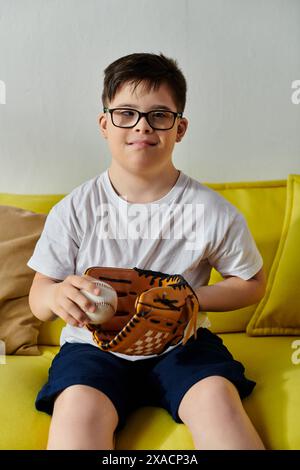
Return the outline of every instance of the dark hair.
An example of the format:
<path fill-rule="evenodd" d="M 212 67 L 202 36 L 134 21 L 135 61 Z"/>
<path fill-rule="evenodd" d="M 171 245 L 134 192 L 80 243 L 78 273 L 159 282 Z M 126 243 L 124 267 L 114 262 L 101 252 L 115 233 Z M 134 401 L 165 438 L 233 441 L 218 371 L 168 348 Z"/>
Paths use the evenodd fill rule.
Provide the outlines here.
<path fill-rule="evenodd" d="M 145 86 L 149 89 L 158 89 L 160 85 L 164 83 L 168 85 L 177 108 L 177 112 L 183 112 L 185 107 L 186 97 L 186 91 L 187 87 L 185 78 L 178 66 L 176 60 L 166 57 L 161 53 L 159 55 L 148 53 L 134 53 L 118 59 L 109 65 L 104 71 L 104 84 L 102 96 L 102 100 L 104 107 L 108 106 L 108 102 L 114 98 L 120 86 L 127 82 L 134 85 L 134 91 L 141 82 L 145 82 Z"/>

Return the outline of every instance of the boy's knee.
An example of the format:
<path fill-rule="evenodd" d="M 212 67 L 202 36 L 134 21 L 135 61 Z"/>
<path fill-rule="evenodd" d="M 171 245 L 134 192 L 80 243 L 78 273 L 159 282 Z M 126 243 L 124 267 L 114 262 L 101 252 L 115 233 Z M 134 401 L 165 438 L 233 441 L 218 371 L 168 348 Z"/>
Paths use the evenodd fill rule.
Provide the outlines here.
<path fill-rule="evenodd" d="M 96 421 L 110 428 L 114 431 L 116 429 L 118 422 L 118 414 L 115 407 L 109 398 L 101 391 L 93 387 L 84 385 L 72 385 L 63 390 L 56 398 L 54 406 L 54 413 L 61 413 L 65 416 L 71 416 L 79 418 L 84 421 L 88 422 L 92 422 Z"/>
<path fill-rule="evenodd" d="M 206 397 L 214 399 L 218 396 L 220 398 L 224 396 L 225 398 L 229 395 L 235 395 L 238 393 L 233 383 L 226 378 L 222 376 L 215 375 L 206 378 L 202 380 L 195 384 L 195 390 L 193 390 L 204 398 Z"/>
<path fill-rule="evenodd" d="M 222 396 L 226 397 L 229 395 L 235 395 L 238 393 L 234 384 L 226 378 L 222 376 L 214 375 L 215 376 L 210 376 L 203 379 L 196 383 L 188 392 L 196 394 L 203 399 L 207 398 L 216 399 L 216 397 L 222 398 Z"/>
<path fill-rule="evenodd" d="M 196 383 L 187 391 L 182 400 L 179 407 L 178 413 L 183 422 L 187 419 L 188 416 L 194 416 L 198 409 L 208 410 L 211 404 L 215 408 L 218 402 L 222 402 L 227 404 L 234 403 L 236 404 L 236 400 L 240 401 L 238 393 L 235 386 L 227 379 L 221 376 L 211 376 L 200 380 Z"/>

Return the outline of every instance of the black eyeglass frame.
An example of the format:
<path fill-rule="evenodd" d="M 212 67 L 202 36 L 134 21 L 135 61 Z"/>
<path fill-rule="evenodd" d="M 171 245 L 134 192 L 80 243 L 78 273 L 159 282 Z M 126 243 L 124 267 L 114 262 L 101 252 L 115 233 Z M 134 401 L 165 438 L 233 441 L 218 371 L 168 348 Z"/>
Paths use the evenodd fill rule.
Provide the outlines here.
<path fill-rule="evenodd" d="M 183 118 L 183 112 L 174 112 L 164 109 L 158 109 L 152 110 L 148 112 L 141 112 L 133 108 L 125 108 L 121 107 L 115 108 L 110 108 L 104 107 L 103 110 L 104 113 L 108 112 L 110 113 L 112 122 L 115 127 L 122 128 L 132 128 L 136 126 L 142 117 L 145 117 L 147 122 L 153 130 L 159 130 L 163 131 L 165 130 L 169 130 L 173 128 L 177 117 Z M 149 121 L 148 116 L 150 114 L 154 112 L 160 112 L 158 111 L 171 113 L 173 115 L 174 119 L 172 126 L 164 129 L 153 127 Z M 124 110 L 133 111 L 138 113 L 138 118 L 135 124 L 134 125 L 126 126 L 119 126 L 114 123 L 113 116 L 113 112 L 116 110 Z"/>

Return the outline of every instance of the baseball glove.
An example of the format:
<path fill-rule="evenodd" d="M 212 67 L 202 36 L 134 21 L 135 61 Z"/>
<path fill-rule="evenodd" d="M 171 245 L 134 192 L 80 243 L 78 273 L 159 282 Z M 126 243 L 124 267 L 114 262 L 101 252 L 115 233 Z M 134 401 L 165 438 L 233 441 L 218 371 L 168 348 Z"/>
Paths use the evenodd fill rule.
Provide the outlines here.
<path fill-rule="evenodd" d="M 135 268 L 130 269 L 111 267 L 91 267 L 86 270 L 85 274 L 108 283 L 117 291 L 118 303 L 116 314 L 108 321 L 99 325 L 87 324 L 86 326 L 93 334 L 94 340 L 102 351 L 119 352 L 128 355 L 154 355 L 162 353 L 170 346 L 175 345 L 183 339 L 184 345 L 193 332 L 196 339 L 197 316 L 199 309 L 199 303 L 196 295 L 182 275 L 171 275 L 160 272 Z"/>

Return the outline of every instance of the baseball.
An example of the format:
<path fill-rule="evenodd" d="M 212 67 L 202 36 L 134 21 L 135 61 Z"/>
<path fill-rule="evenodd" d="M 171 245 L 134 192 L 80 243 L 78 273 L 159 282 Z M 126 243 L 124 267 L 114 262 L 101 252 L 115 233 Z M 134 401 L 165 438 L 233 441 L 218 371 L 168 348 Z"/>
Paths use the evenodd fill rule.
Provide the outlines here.
<path fill-rule="evenodd" d="M 94 280 L 95 286 L 100 288 L 100 295 L 98 296 L 86 291 L 82 288 L 81 291 L 87 298 L 96 304 L 96 310 L 93 312 L 85 311 L 86 315 L 90 318 L 92 324 L 99 324 L 103 323 L 107 321 L 115 314 L 117 307 L 118 300 L 117 293 L 111 286 L 103 281 Z"/>

